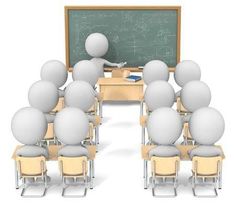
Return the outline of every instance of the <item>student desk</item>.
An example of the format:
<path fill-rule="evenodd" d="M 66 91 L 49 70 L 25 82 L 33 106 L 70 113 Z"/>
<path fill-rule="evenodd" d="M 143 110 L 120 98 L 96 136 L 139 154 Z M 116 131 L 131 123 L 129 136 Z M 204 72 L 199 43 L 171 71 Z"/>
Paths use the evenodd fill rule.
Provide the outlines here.
<path fill-rule="evenodd" d="M 141 101 L 142 99 L 144 83 L 143 80 L 142 80 L 135 82 L 129 82 L 127 81 L 123 78 L 99 78 L 98 82 L 100 94 L 101 92 L 103 95 L 103 101 Z"/>
<path fill-rule="evenodd" d="M 86 146 L 88 150 L 89 154 L 89 159 L 88 157 L 89 163 L 89 167 L 90 165 L 89 171 L 90 181 L 92 181 L 92 177 L 94 177 L 94 161 L 96 153 L 96 146 L 94 145 L 90 145 Z M 48 161 L 57 161 L 58 159 L 58 152 L 61 147 L 60 145 L 51 145 L 47 147 L 48 149 L 49 156 L 47 160 Z M 16 161 L 15 164 L 15 181 L 16 189 L 18 189 L 20 187 L 18 182 L 19 180 L 19 175 L 17 170 L 17 166 Z M 12 159 L 15 161 L 16 157 L 16 151 L 23 145 L 17 145 L 12 156 Z"/>
<path fill-rule="evenodd" d="M 144 188 L 147 189 L 148 179 L 148 161 L 150 161 L 149 152 L 152 148 L 156 147 L 156 145 L 142 145 L 141 148 L 141 154 L 142 158 L 144 161 Z M 198 146 L 190 145 L 176 145 L 180 152 L 180 159 L 183 161 L 189 161 L 191 160 L 189 156 L 188 152 Z M 221 150 L 223 154 L 222 157 L 224 160 L 225 156 L 221 147 L 217 145 Z M 221 177 L 219 183 L 220 185 L 220 189 L 222 185 L 222 178 Z M 223 174 L 220 174 L 220 178 L 222 175 Z"/>

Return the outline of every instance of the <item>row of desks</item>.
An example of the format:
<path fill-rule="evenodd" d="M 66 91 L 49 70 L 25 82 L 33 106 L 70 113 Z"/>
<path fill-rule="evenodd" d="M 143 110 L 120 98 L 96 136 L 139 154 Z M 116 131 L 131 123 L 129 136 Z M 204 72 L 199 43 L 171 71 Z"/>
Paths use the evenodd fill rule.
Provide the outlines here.
<path fill-rule="evenodd" d="M 197 146 L 189 145 L 176 145 L 176 146 L 179 150 L 181 154 L 180 155 L 180 159 L 183 160 L 190 160 L 188 152 Z M 49 153 L 49 157 L 48 160 L 51 161 L 56 161 L 58 158 L 58 152 L 61 147 L 62 146 L 54 145 L 50 145 L 48 148 Z M 149 151 L 153 148 L 157 146 L 155 145 L 142 145 L 141 148 L 141 155 L 142 159 L 146 160 L 150 160 L 149 155 Z M 89 160 L 94 160 L 96 155 L 96 146 L 94 145 L 89 145 L 85 147 L 87 147 L 89 154 Z M 22 146 L 20 145 L 16 146 L 16 147 L 12 156 L 12 159 L 16 160 L 16 151 Z M 218 146 L 223 151 L 221 147 L 222 146 Z M 224 153 L 222 157 L 225 158 Z"/>

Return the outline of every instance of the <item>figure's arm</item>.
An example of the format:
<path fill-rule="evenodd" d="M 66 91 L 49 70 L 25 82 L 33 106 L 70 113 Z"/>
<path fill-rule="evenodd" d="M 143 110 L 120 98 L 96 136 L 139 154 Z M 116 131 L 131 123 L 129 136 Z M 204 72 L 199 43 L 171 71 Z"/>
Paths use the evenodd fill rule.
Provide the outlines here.
<path fill-rule="evenodd" d="M 104 60 L 104 64 L 109 66 L 121 68 L 122 67 L 126 64 L 128 63 L 126 62 L 116 63 L 112 63 L 106 60 Z"/>

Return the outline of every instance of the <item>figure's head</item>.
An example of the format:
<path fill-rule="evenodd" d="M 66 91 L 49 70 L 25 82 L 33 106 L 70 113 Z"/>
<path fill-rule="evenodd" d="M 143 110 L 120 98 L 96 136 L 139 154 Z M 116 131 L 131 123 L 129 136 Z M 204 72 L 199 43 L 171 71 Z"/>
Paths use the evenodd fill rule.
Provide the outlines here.
<path fill-rule="evenodd" d="M 53 108 L 57 105 L 59 98 L 58 90 L 57 88 L 52 82 L 46 81 L 41 80 L 36 82 L 31 86 L 29 90 L 28 95 L 29 104 L 33 107 L 38 109 L 45 113 L 47 113 L 53 110 Z"/>
<path fill-rule="evenodd" d="M 200 108 L 209 106 L 211 99 L 211 92 L 209 87 L 204 82 L 200 81 L 189 81 L 182 89 L 180 95 L 181 101 L 183 105 L 188 111 L 193 112 Z"/>
<path fill-rule="evenodd" d="M 93 88 L 96 84 L 98 80 L 99 76 L 98 70 L 95 64 L 92 62 L 88 60 L 82 60 L 75 64 L 74 69 L 73 67 L 72 77 L 74 81 L 79 80 L 88 82 Z"/>
<path fill-rule="evenodd" d="M 175 93 L 173 88 L 168 82 L 158 80 L 160 81 L 155 81 L 149 84 L 146 89 L 145 92 L 144 98 L 148 108 L 151 111 L 153 111 L 158 108 L 163 107 L 172 107 L 173 103 L 174 105 L 175 97 Z"/>
<path fill-rule="evenodd" d="M 77 108 L 69 107 L 67 107 L 63 109 L 56 115 L 56 117 L 54 121 L 54 127 L 55 133 L 60 141 L 65 144 L 70 145 L 78 145 L 86 138 L 89 128 L 89 123 L 88 118 L 85 113 L 81 110 Z"/>
<path fill-rule="evenodd" d="M 172 144 L 178 139 L 181 134 L 182 130 L 182 123 L 180 115 L 174 110 L 172 108 L 162 107 L 163 108 L 159 108 L 152 112 L 148 119 L 147 124 L 147 128 L 148 134 L 151 138 L 154 143 L 161 145 L 168 145 Z"/>
<path fill-rule="evenodd" d="M 163 62 L 159 60 L 153 60 L 145 64 L 143 71 L 143 77 L 144 81 L 147 85 L 154 81 L 159 80 L 161 80 L 168 81 L 169 77 L 169 73 L 168 66 Z"/>
<path fill-rule="evenodd" d="M 64 99 L 65 97 L 65 105 L 68 107 L 75 107 L 80 109 L 84 111 L 88 111 L 92 106 L 95 102 L 95 96 L 94 91 L 91 85 L 88 83 L 84 81 L 74 81 L 68 85 L 66 89 Z"/>
<path fill-rule="evenodd" d="M 49 81 L 55 84 L 57 88 L 58 88 L 64 85 L 67 80 L 68 74 L 67 70 L 64 64 L 61 62 L 57 60 L 51 60 L 49 61 L 48 61 L 42 66 L 41 71 L 41 79 L 44 80 Z"/>
<path fill-rule="evenodd" d="M 204 108 L 199 109 L 193 113 L 190 119 L 189 124 L 190 131 L 191 135 L 196 142 L 202 145 L 212 145 L 218 141 L 222 136 L 224 132 L 225 124 L 224 119 L 220 112 L 213 108 L 208 107 L 204 107 Z"/>
<path fill-rule="evenodd" d="M 199 65 L 193 61 L 189 60 L 185 60 L 180 62 L 179 62 L 176 67 L 174 74 L 174 78 L 177 84 L 181 87 L 182 87 L 187 83 L 190 81 L 196 80 L 200 80 L 201 76 L 201 71 Z"/>
<path fill-rule="evenodd" d="M 26 107 L 21 109 L 16 112 L 12 119 L 11 123 L 11 127 L 13 135 L 20 143 L 27 145 L 33 145 L 41 141 L 44 137 L 46 133 L 47 129 L 47 123 L 46 119 L 44 115 L 40 110 L 30 107 Z"/>
<path fill-rule="evenodd" d="M 85 48 L 87 52 L 90 56 L 98 58 L 103 56 L 107 53 L 109 45 L 108 40 L 104 34 L 100 33 L 91 33 L 87 38 L 85 42 Z"/>

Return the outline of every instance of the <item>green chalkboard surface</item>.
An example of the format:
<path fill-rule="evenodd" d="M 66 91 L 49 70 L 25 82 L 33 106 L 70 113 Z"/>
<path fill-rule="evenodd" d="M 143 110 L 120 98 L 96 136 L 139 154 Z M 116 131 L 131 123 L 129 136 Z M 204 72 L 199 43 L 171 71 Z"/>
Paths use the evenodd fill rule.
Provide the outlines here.
<path fill-rule="evenodd" d="M 134 67 L 141 66 L 149 61 L 155 59 L 163 60 L 169 67 L 173 67 L 179 62 L 180 48 L 180 7 L 124 7 L 120 8 L 116 7 L 65 7 L 66 25 L 66 45 L 67 67 L 73 67 L 79 60 L 90 59 L 92 58 L 86 53 L 85 46 L 85 41 L 88 35 L 95 32 L 103 33 L 108 38 L 109 44 L 109 49 L 104 58 L 112 62 L 116 62 L 127 61 L 127 67 Z"/>

